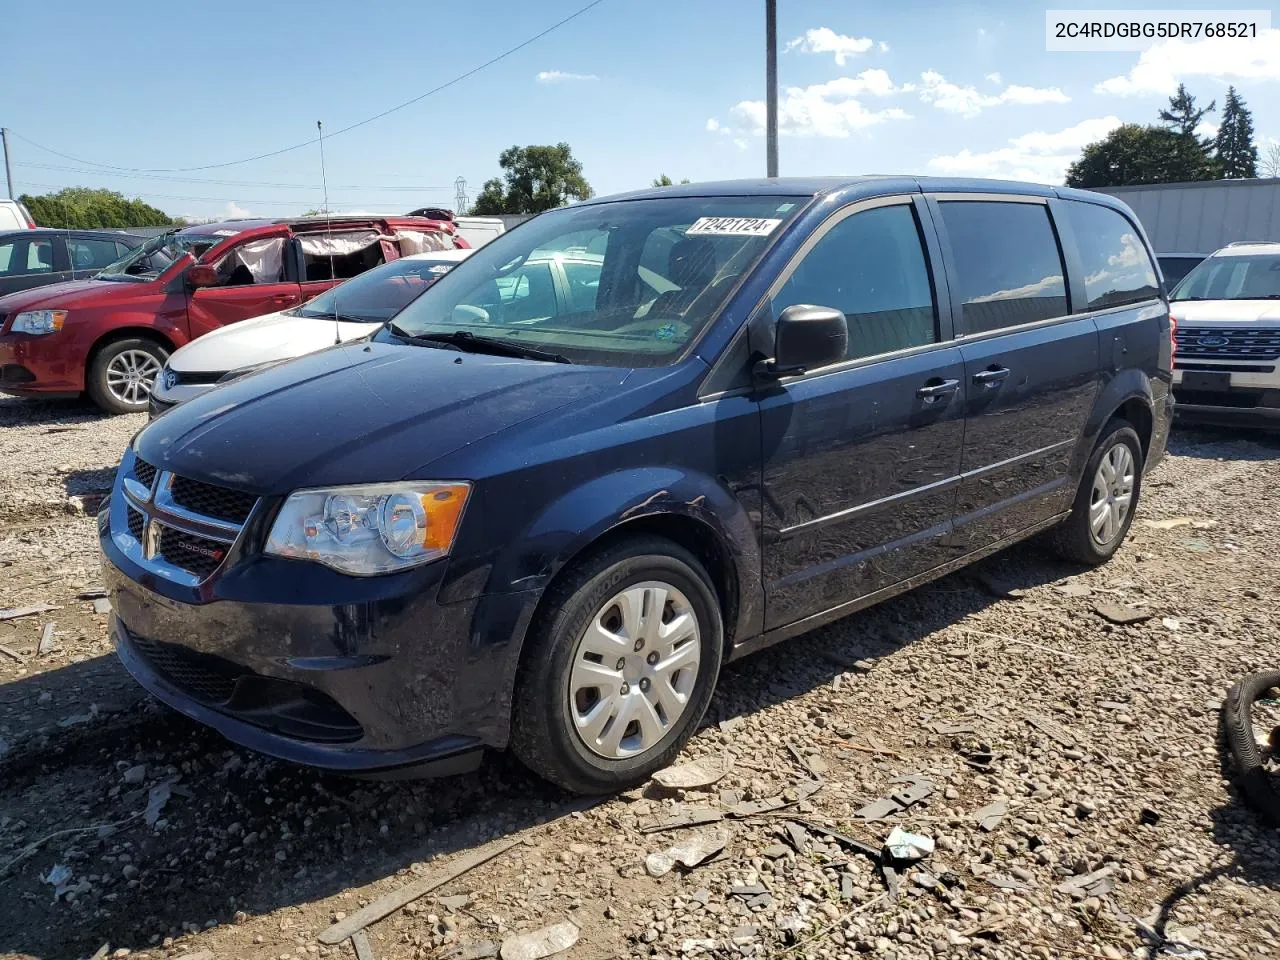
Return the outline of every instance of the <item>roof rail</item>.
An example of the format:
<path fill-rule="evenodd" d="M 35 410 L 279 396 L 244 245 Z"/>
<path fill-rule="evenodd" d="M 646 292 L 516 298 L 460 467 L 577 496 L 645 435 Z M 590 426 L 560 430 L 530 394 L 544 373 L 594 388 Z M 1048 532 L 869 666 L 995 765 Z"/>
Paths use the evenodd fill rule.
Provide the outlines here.
<path fill-rule="evenodd" d="M 1275 240 L 1241 240 L 1229 242 L 1225 247 L 1232 247 L 1252 245 L 1268 245 L 1280 242 Z"/>

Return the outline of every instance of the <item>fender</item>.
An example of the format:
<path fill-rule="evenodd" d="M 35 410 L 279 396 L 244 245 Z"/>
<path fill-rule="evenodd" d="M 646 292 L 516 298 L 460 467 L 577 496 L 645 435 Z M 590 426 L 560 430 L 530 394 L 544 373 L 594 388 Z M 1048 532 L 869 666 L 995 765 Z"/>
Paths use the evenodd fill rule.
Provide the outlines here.
<path fill-rule="evenodd" d="M 1141 370 L 1136 368 L 1127 368 L 1114 373 L 1108 372 L 1088 417 L 1073 459 L 1072 474 L 1075 484 L 1079 483 L 1083 470 L 1105 424 L 1127 402 L 1135 400 L 1142 404 L 1151 418 L 1151 424 L 1155 422 L 1155 402 L 1150 378 Z M 1152 439 L 1151 435 L 1142 437 L 1143 431 L 1140 427 L 1138 431 L 1144 443 L 1148 444 Z"/>
<path fill-rule="evenodd" d="M 724 483 L 703 474 L 666 467 L 654 467 L 619 471 L 589 480 L 548 505 L 497 559 L 491 571 L 486 593 L 541 590 L 569 563 L 596 542 L 630 524 L 657 518 L 676 518 L 698 525 L 726 561 L 726 579 L 736 596 L 737 615 L 724 625 L 729 636 L 739 638 L 759 632 L 763 611 L 760 548 L 757 525 L 743 504 Z"/>

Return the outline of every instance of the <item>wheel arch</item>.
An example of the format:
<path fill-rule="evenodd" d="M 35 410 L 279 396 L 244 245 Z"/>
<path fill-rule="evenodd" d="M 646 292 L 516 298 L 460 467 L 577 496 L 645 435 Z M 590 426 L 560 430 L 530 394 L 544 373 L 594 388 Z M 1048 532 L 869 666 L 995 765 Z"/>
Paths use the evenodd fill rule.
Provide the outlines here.
<path fill-rule="evenodd" d="M 153 327 L 141 326 L 122 326 L 115 327 L 99 336 L 91 345 L 86 357 L 85 369 L 87 374 L 101 351 L 114 342 L 123 339 L 138 338 L 151 340 L 171 354 L 178 346 L 162 332 Z"/>
<path fill-rule="evenodd" d="M 1145 460 L 1152 446 L 1155 428 L 1155 403 L 1149 378 L 1138 369 L 1123 371 L 1110 379 L 1103 387 L 1096 398 L 1076 453 L 1073 474 L 1077 483 L 1103 429 L 1114 418 L 1118 417 L 1130 423 L 1138 434 Z"/>

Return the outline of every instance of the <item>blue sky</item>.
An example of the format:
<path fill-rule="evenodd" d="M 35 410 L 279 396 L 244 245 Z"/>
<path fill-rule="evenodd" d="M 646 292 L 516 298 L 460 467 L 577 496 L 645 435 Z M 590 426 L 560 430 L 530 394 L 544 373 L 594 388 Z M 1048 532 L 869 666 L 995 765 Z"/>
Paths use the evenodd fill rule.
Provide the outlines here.
<path fill-rule="evenodd" d="M 190 168 L 234 160 L 311 139 L 318 118 L 332 131 L 424 92 L 525 40 L 584 5 L 586 0 L 462 3 L 238 2 L 130 6 L 66 0 L 60 3 L 11 5 L 5 12 L 7 96 L 0 101 L 0 124 L 11 128 L 16 190 L 36 194 L 67 185 L 106 186 L 149 201 L 175 215 L 286 215 L 321 205 L 319 153 L 312 145 L 270 159 L 207 170 L 127 175 L 81 162 L 132 168 Z M 1017 177 L 1058 183 L 1065 164 L 1119 121 L 1149 122 L 1180 79 L 1206 104 L 1234 83 L 1253 111 L 1259 142 L 1280 139 L 1280 29 L 1252 41 L 1174 41 L 1142 53 L 1046 53 L 1043 5 L 779 0 L 782 175 L 895 172 Z M 568 25 L 443 92 L 326 143 L 332 208 L 399 213 L 426 203 L 452 205 L 455 177 L 465 177 L 471 197 L 498 171 L 497 155 L 510 144 L 569 142 L 600 195 L 643 186 L 660 173 L 700 180 L 763 175 L 763 2 L 759 0 L 606 0 Z M 78 158 L 60 158 L 35 143 Z"/>

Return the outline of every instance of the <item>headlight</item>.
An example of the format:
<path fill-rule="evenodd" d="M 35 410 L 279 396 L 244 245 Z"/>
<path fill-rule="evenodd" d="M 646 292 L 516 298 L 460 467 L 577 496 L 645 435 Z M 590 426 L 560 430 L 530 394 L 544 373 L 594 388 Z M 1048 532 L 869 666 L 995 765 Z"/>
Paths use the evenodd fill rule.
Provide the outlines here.
<path fill-rule="evenodd" d="M 363 576 L 393 572 L 425 563 L 449 554 L 471 486 L 463 482 L 431 483 L 406 482 L 298 491 L 289 496 L 273 526 L 266 547 L 266 554 L 316 561 L 344 573 Z"/>
<path fill-rule="evenodd" d="M 67 314 L 66 310 L 39 310 L 18 313 L 14 318 L 10 332 L 37 335 L 51 334 L 60 331 L 63 327 Z"/>

